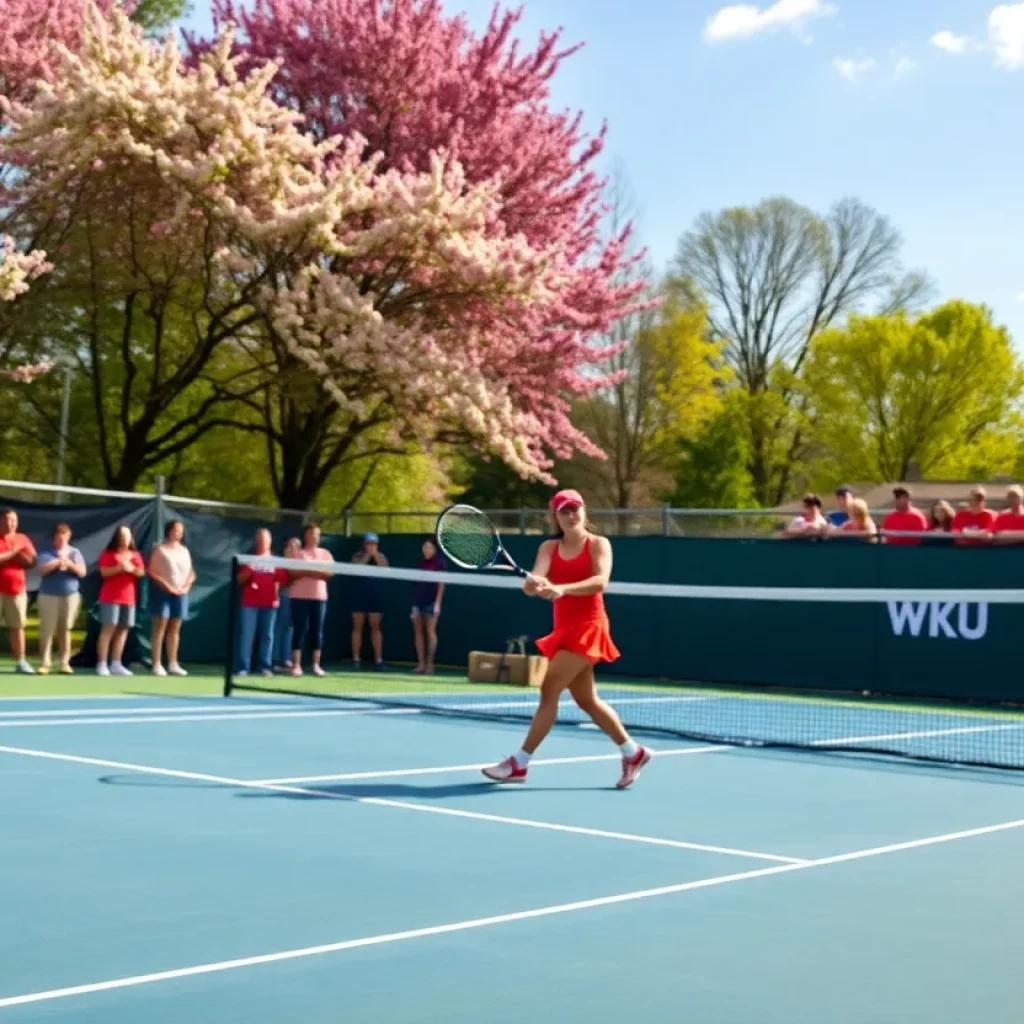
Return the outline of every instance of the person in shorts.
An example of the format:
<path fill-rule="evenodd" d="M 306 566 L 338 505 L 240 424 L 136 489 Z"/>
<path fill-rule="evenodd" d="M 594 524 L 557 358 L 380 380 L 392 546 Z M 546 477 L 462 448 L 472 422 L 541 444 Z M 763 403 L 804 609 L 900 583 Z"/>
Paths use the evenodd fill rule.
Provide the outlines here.
<path fill-rule="evenodd" d="M 61 522 L 55 529 L 51 547 L 40 552 L 39 557 L 40 584 L 38 593 L 40 673 L 46 674 L 50 672 L 52 646 L 56 637 L 61 674 L 74 674 L 70 663 L 71 651 L 71 631 L 77 618 L 81 598 L 80 583 L 86 572 L 86 564 L 82 553 L 70 544 L 71 527 Z"/>
<path fill-rule="evenodd" d="M 433 674 L 438 641 L 437 628 L 445 584 L 429 581 L 416 581 L 413 586 L 413 598 L 412 619 L 415 635 L 415 643 L 418 660 L 415 674 Z M 422 558 L 416 568 L 427 571 L 445 571 L 446 564 L 440 555 L 434 537 L 428 537 L 422 544 Z"/>
<path fill-rule="evenodd" d="M 365 626 L 369 624 L 375 669 L 384 670 L 382 628 L 383 596 L 381 582 L 373 573 L 356 577 L 353 598 L 352 621 L 352 653 L 353 667 L 358 670 L 361 665 L 361 651 Z M 379 538 L 376 533 L 370 532 L 364 535 L 362 549 L 354 554 L 352 560 L 355 564 L 383 567 L 389 566 L 388 560 L 379 549 Z"/>
<path fill-rule="evenodd" d="M 148 573 L 151 582 L 150 595 L 152 671 L 155 676 L 186 676 L 187 672 L 179 664 L 180 631 L 183 621 L 187 619 L 189 594 L 196 577 L 190 552 L 184 543 L 184 524 L 177 519 L 166 523 L 164 541 L 155 548 L 150 557 Z M 165 642 L 168 662 L 166 669 L 162 663 L 162 655 Z"/>
<path fill-rule="evenodd" d="M 26 674 L 35 674 L 26 657 L 25 629 L 27 616 L 27 603 L 26 570 L 33 567 L 36 561 L 36 551 L 30 539 L 18 531 L 18 517 L 14 509 L 3 510 L 3 520 L 0 524 L 0 624 L 6 624 L 9 632 L 11 649 L 17 671 Z"/>
<path fill-rule="evenodd" d="M 99 559 L 99 566 L 102 579 L 98 607 L 101 628 L 97 646 L 97 674 L 101 676 L 132 676 L 132 672 L 123 665 L 122 657 L 129 630 L 135 626 L 138 582 L 146 573 L 144 562 L 136 548 L 131 528 L 123 524 L 117 527 Z"/>

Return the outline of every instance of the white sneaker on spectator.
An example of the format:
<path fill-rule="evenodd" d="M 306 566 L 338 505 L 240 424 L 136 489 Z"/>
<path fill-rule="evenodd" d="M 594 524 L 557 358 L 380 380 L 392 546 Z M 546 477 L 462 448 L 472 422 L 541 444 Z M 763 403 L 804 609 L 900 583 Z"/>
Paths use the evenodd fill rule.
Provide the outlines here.
<path fill-rule="evenodd" d="M 22 659 L 16 663 L 16 672 L 23 674 L 30 674 L 28 675 L 36 674 L 34 669 L 26 660 Z"/>
<path fill-rule="evenodd" d="M 112 664 L 110 668 L 110 675 L 122 677 L 129 677 L 133 676 L 133 673 L 121 663 L 117 662 Z"/>
<path fill-rule="evenodd" d="M 168 666 L 168 672 L 172 675 L 180 677 L 184 677 L 188 675 L 188 672 L 182 668 L 179 664 L 175 663 Z"/>
<path fill-rule="evenodd" d="M 96 667 L 96 675 L 105 677 L 110 676 L 111 672 L 107 665 L 104 663 L 98 663 Z"/>
<path fill-rule="evenodd" d="M 152 675 L 159 677 L 166 677 L 168 673 L 166 669 L 160 664 L 155 664 L 152 669 Z"/>

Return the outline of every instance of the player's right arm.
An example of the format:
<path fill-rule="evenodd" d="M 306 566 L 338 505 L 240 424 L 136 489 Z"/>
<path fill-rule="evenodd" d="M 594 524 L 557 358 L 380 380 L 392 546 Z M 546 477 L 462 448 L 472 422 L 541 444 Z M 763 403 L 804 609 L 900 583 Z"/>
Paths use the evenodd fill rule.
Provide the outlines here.
<path fill-rule="evenodd" d="M 524 582 L 524 592 L 529 596 L 536 596 L 542 582 L 546 580 L 550 568 L 553 550 L 557 541 L 548 540 L 543 543 L 538 550 L 533 569 L 531 573 Z"/>

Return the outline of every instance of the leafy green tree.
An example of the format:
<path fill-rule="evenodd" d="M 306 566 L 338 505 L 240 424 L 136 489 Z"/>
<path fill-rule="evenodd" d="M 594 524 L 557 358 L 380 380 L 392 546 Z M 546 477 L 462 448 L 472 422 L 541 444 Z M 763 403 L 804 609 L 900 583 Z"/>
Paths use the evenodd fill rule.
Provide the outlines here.
<path fill-rule="evenodd" d="M 674 490 L 665 497 L 675 508 L 753 508 L 757 506 L 752 479 L 748 467 L 750 456 L 750 398 L 739 389 L 733 389 L 726 398 L 722 409 L 710 422 L 698 437 L 681 442 L 679 448 Z"/>
<path fill-rule="evenodd" d="M 1012 470 L 1015 461 L 1018 403 L 1024 391 L 1024 371 L 1007 330 L 994 324 L 989 309 L 955 300 L 917 318 L 902 314 L 852 318 L 845 328 L 831 330 L 816 338 L 809 351 L 802 384 L 807 402 L 810 428 L 833 472 L 845 479 L 872 481 L 903 480 L 915 469 L 923 476 L 956 477 Z"/>
<path fill-rule="evenodd" d="M 705 306 L 693 300 L 683 283 L 671 277 L 660 288 L 658 309 L 625 321 L 616 340 L 621 349 L 606 368 L 617 382 L 576 405 L 576 421 L 607 455 L 607 460 L 580 458 L 575 461 L 600 503 L 620 509 L 651 502 L 651 495 L 665 486 L 674 454 L 681 442 L 695 439 L 721 406 L 719 392 L 729 374 L 723 363 L 719 344 L 708 338 Z"/>
<path fill-rule="evenodd" d="M 187 0 L 136 0 L 131 16 L 133 21 L 142 26 L 147 33 L 156 35 L 164 32 L 171 28 L 175 22 L 182 18 L 192 10 L 192 4 Z"/>

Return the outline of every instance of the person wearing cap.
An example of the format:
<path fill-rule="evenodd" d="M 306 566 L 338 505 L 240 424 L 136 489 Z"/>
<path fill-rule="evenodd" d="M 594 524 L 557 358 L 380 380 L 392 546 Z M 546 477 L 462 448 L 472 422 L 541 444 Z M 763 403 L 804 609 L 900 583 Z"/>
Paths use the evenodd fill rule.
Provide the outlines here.
<path fill-rule="evenodd" d="M 370 573 L 356 577 L 353 598 L 352 623 L 352 657 L 353 667 L 358 670 L 361 665 L 361 652 L 365 627 L 369 624 L 375 670 L 384 670 L 382 626 L 383 597 L 380 579 L 374 574 Z M 386 567 L 390 564 L 379 548 L 379 536 L 374 532 L 367 532 L 363 538 L 363 547 L 353 555 L 352 561 L 356 564 L 368 566 Z"/>
<path fill-rule="evenodd" d="M 930 525 L 925 514 L 912 505 L 912 495 L 909 489 L 903 486 L 899 486 L 893 489 L 894 509 L 887 514 L 883 521 L 883 534 L 891 532 L 900 533 L 927 532 Z M 916 545 L 921 542 L 913 537 L 887 536 L 883 541 L 888 545 Z"/>
<path fill-rule="evenodd" d="M 524 593 L 552 602 L 554 623 L 552 632 L 536 641 L 537 648 L 550 660 L 541 688 L 540 701 L 521 750 L 498 764 L 482 770 L 489 780 L 501 783 L 525 783 L 530 759 L 556 722 L 562 693 L 567 689 L 575 702 L 620 748 L 623 769 L 616 788 L 630 787 L 651 757 L 651 751 L 639 745 L 629 736 L 616 712 L 597 695 L 594 667 L 601 662 L 613 662 L 621 656 L 612 639 L 604 599 L 612 568 L 611 542 L 589 531 L 583 497 L 575 490 L 561 490 L 551 499 L 550 508 L 557 536 L 541 544 L 532 572 L 525 581 Z"/>

